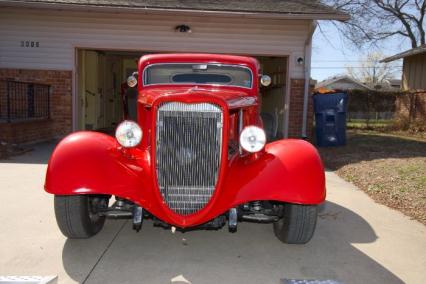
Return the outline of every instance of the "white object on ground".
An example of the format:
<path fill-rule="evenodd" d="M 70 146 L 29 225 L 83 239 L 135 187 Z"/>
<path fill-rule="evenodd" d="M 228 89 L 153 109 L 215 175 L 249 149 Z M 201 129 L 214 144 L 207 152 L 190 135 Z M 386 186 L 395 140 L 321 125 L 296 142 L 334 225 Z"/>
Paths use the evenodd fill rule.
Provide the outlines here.
<path fill-rule="evenodd" d="M 56 284 L 57 282 L 57 276 L 0 276 L 0 284 Z"/>
<path fill-rule="evenodd" d="M 179 275 L 171 279 L 171 283 L 175 283 L 176 282 L 180 283 L 193 284 L 182 275 Z"/>

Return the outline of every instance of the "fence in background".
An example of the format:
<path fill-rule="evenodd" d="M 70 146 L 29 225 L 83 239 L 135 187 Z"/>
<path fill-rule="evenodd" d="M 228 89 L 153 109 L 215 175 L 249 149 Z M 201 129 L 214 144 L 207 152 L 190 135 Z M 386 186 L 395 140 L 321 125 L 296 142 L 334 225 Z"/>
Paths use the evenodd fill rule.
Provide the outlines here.
<path fill-rule="evenodd" d="M 392 125 L 395 117 L 396 109 L 396 104 L 397 98 L 401 96 L 402 92 L 386 92 L 358 90 L 348 91 L 349 99 L 348 105 L 347 122 L 349 128 L 383 128 Z"/>
<path fill-rule="evenodd" d="M 394 119 L 395 115 L 395 112 L 388 111 L 386 112 L 374 112 L 376 111 L 370 112 L 365 112 L 360 111 L 356 112 L 348 112 L 347 115 L 347 119 L 348 121 L 355 120 L 390 120 Z"/>

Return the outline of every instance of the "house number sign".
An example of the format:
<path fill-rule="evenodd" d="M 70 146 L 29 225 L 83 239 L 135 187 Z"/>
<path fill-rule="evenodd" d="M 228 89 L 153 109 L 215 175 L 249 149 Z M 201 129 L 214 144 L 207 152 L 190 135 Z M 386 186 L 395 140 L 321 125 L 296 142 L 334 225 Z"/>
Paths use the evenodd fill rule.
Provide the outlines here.
<path fill-rule="evenodd" d="M 38 48 L 39 46 L 39 42 L 37 41 L 21 41 L 20 43 L 20 47 L 33 48 Z"/>

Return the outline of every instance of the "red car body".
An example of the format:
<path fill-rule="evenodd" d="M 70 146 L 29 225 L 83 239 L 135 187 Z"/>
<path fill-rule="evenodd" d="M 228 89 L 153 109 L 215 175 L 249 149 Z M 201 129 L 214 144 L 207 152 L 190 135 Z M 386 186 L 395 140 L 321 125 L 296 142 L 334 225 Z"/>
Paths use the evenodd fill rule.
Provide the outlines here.
<path fill-rule="evenodd" d="M 138 81 L 143 82 L 142 78 L 144 69 L 151 64 L 172 63 L 207 63 L 239 65 L 250 69 L 254 79 L 251 88 L 211 85 L 181 84 L 153 85 L 145 86 L 140 82 L 138 86 L 138 123 L 144 132 L 141 143 L 133 148 L 123 148 L 114 137 L 97 132 L 85 131 L 72 133 L 58 144 L 50 159 L 46 176 L 45 189 L 48 193 L 59 195 L 102 194 L 113 195 L 129 200 L 142 207 L 159 219 L 171 225 L 183 228 L 196 226 L 205 223 L 232 208 L 251 201 L 264 200 L 313 205 L 323 202 L 325 198 L 325 182 L 323 165 L 315 148 L 307 141 L 295 139 L 285 139 L 269 143 L 258 153 L 237 153 L 230 158 L 227 151 L 222 150 L 218 177 L 214 192 L 206 206 L 197 212 L 187 215 L 179 214 L 169 208 L 160 192 L 157 180 L 156 166 L 156 118 L 158 106 L 165 102 L 181 102 L 187 104 L 206 102 L 220 106 L 223 112 L 223 125 L 222 148 L 227 149 L 229 143 L 239 140 L 239 111 L 243 110 L 243 126 L 254 125 L 263 127 L 259 114 L 259 64 L 255 59 L 247 57 L 205 54 L 164 54 L 143 56 L 138 63 Z"/>

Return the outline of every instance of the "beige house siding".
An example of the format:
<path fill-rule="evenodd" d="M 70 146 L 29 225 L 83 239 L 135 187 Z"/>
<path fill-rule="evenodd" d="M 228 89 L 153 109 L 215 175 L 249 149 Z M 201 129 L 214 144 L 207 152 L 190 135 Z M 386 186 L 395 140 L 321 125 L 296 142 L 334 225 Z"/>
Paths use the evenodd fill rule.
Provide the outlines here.
<path fill-rule="evenodd" d="M 296 66 L 295 58 L 303 55 L 304 45 L 309 33 L 312 21 L 308 20 L 251 19 L 240 17 L 194 16 L 179 16 L 143 14 L 97 13 L 93 12 L 32 10 L 24 9 L 2 8 L 0 12 L 0 68 L 21 68 L 63 70 L 74 70 L 75 47 L 87 48 L 129 50 L 154 51 L 205 52 L 246 54 L 255 55 L 290 55 L 290 78 L 303 78 L 303 66 Z M 192 33 L 184 34 L 175 32 L 174 27 L 180 24 L 189 25 L 192 29 Z M 25 45 L 26 41 L 39 43 L 39 47 L 21 47 L 21 42 Z"/>
<path fill-rule="evenodd" d="M 66 109 L 72 109 L 72 129 L 78 129 L 78 112 L 77 83 L 78 73 L 76 53 L 77 48 L 85 49 L 160 52 L 199 52 L 286 57 L 287 83 L 283 96 L 285 96 L 284 117 L 284 135 L 299 137 L 302 126 L 303 88 L 293 82 L 302 82 L 305 75 L 304 65 L 296 64 L 296 58 L 305 57 L 305 47 L 311 36 L 314 20 L 286 20 L 274 18 L 268 19 L 246 18 L 243 14 L 234 16 L 196 15 L 151 13 L 121 13 L 84 11 L 31 9 L 23 8 L 1 8 L 0 10 L 0 70 L 19 73 L 28 70 L 72 71 L 72 79 L 69 87 L 72 93 L 72 105 L 67 105 Z M 185 24 L 191 27 L 192 33 L 180 33 L 175 31 L 175 26 Z M 64 122 L 64 130 L 69 128 L 68 122 Z M 288 113 L 301 113 L 296 116 Z M 309 66 L 308 57 L 305 63 Z"/>
<path fill-rule="evenodd" d="M 403 90 L 426 90 L 426 52 L 421 54 L 415 55 L 404 58 L 403 69 L 402 84 Z"/>

